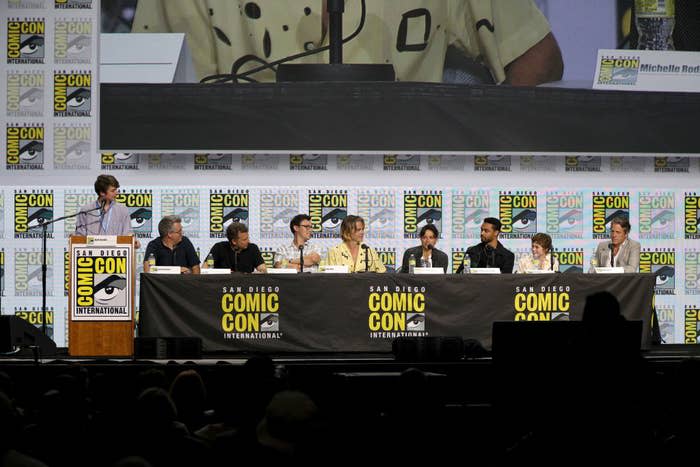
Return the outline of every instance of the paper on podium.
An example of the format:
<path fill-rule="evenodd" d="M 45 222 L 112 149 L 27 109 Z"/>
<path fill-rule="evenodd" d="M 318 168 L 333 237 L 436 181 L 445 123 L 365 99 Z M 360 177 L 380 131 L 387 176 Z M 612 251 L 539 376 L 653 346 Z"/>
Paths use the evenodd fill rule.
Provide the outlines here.
<path fill-rule="evenodd" d="M 196 83 L 197 79 L 189 49 L 187 45 L 184 33 L 163 34 L 159 33 L 129 33 L 125 34 L 100 34 L 100 82 L 105 83 Z"/>

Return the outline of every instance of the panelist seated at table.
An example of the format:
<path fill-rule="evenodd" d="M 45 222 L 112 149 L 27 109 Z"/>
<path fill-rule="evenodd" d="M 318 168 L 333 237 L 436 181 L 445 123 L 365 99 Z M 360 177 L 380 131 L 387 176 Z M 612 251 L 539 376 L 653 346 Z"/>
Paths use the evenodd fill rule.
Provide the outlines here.
<path fill-rule="evenodd" d="M 363 243 L 364 235 L 365 223 L 362 217 L 353 215 L 349 215 L 341 222 L 341 235 L 343 242 L 330 249 L 328 253 L 328 261 L 329 265 L 339 265 L 348 267 L 349 272 L 377 272 L 382 273 L 386 272 L 386 268 L 376 251 L 372 248 Z"/>
<path fill-rule="evenodd" d="M 416 266 L 420 267 L 437 268 L 442 268 L 446 273 L 448 265 L 448 255 L 435 247 L 439 237 L 439 231 L 433 224 L 427 224 L 421 228 L 420 235 L 421 245 L 408 249 L 404 252 L 400 273 L 409 273 L 409 259 L 412 254 L 416 260 Z"/>
<path fill-rule="evenodd" d="M 484 219 L 481 228 L 480 235 L 481 243 L 468 248 L 465 257 L 465 261 L 468 257 L 471 268 L 499 268 L 502 273 L 512 273 L 515 259 L 514 254 L 503 246 L 498 240 L 502 224 L 497 218 L 489 217 Z M 465 265 L 461 264 L 455 273 L 462 273 Z"/>
<path fill-rule="evenodd" d="M 527 253 L 521 256 L 518 261 L 518 267 L 517 272 L 524 273 L 538 271 L 559 271 L 559 263 L 556 257 L 553 256 L 551 251 L 552 245 L 552 240 L 550 236 L 544 233 L 536 233 L 531 239 L 531 253 Z"/>
<path fill-rule="evenodd" d="M 300 271 L 303 257 L 303 270 L 309 272 L 317 270 L 321 257 L 319 247 L 310 241 L 312 234 L 312 227 L 310 215 L 302 214 L 298 214 L 291 219 L 290 224 L 290 229 L 293 235 L 293 238 L 291 243 L 280 246 L 275 253 L 274 268 L 293 268 Z M 303 246 L 303 250 L 299 248 Z"/>
<path fill-rule="evenodd" d="M 199 258 L 194 247 L 188 238 L 184 236 L 181 217 L 172 215 L 170 216 L 164 216 L 158 224 L 158 229 L 160 237 L 153 240 L 148 244 L 145 253 L 143 266 L 146 273 L 150 272 L 149 258 L 152 253 L 155 258 L 155 266 L 180 266 L 181 273 L 185 274 L 187 273 L 200 274 Z"/>
<path fill-rule="evenodd" d="M 247 225 L 233 221 L 228 227 L 226 231 L 227 241 L 219 242 L 213 245 L 210 251 L 214 261 L 214 268 L 230 269 L 233 272 L 238 272 L 251 273 L 255 271 L 263 273 L 267 273 L 267 268 L 257 245 L 249 242 L 249 231 Z M 207 268 L 206 261 L 203 267 Z"/>
<path fill-rule="evenodd" d="M 629 234 L 631 226 L 627 217 L 615 217 L 610 222 L 610 240 L 605 240 L 598 244 L 593 258 L 591 272 L 595 272 L 595 267 L 619 267 L 623 268 L 625 273 L 632 273 L 638 271 L 640 259 L 640 251 L 641 247 L 640 243 L 629 238 Z"/>

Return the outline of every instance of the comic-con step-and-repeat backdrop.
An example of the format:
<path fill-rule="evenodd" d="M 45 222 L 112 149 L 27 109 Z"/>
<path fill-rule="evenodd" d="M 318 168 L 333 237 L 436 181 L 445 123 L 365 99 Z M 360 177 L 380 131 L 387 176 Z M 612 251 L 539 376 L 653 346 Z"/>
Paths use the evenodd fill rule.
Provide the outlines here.
<path fill-rule="evenodd" d="M 214 242 L 222 240 L 228 222 L 244 221 L 269 263 L 277 246 L 289 241 L 288 221 L 296 212 L 311 214 L 316 241 L 327 248 L 339 241 L 339 225 L 346 214 L 359 214 L 367 220 L 367 242 L 377 249 L 388 268 L 396 268 L 405 248 L 416 245 L 419 228 L 432 222 L 442 232 L 438 247 L 449 253 L 454 268 L 461 260 L 466 247 L 477 242 L 482 218 L 495 215 L 504 222 L 502 242 L 518 255 L 528 251 L 530 235 L 541 230 L 552 235 L 562 268 L 572 273 L 585 271 L 596 243 L 606 237 L 610 218 L 627 214 L 633 226 L 631 236 L 642 241 L 641 271 L 657 273 L 657 310 L 665 342 L 696 342 L 699 283 L 697 185 L 700 159 L 687 154 L 659 154 L 654 157 L 632 157 L 615 154 L 589 156 L 407 155 L 249 154 L 99 154 L 97 146 L 99 1 L 93 0 L 4 0 L 1 5 L 0 41 L 2 45 L 0 107 L 0 145 L 4 155 L 0 170 L 0 265 L 3 314 L 16 314 L 39 326 L 41 322 L 41 240 L 36 225 L 73 212 L 95 197 L 91 184 L 99 173 L 112 173 L 123 185 L 119 200 L 130 209 L 133 228 L 143 245 L 136 258 L 140 272 L 145 244 L 157 235 L 157 221 L 165 214 L 181 215 L 186 233 L 203 257 Z M 48 227 L 48 331 L 60 347 L 67 345 L 66 320 L 67 239 L 75 225 L 69 220 Z"/>

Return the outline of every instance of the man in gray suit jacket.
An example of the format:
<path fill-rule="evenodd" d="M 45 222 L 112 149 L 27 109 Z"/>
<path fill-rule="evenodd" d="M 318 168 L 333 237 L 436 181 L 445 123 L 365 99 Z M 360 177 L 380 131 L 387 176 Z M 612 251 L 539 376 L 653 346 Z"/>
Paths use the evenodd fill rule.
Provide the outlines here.
<path fill-rule="evenodd" d="M 611 240 L 605 240 L 598 245 L 595 254 L 598 267 L 622 267 L 626 273 L 637 272 L 639 267 L 640 255 L 640 243 L 629 238 L 628 237 L 631 227 L 627 217 L 617 217 L 612 219 L 610 224 L 611 232 Z"/>

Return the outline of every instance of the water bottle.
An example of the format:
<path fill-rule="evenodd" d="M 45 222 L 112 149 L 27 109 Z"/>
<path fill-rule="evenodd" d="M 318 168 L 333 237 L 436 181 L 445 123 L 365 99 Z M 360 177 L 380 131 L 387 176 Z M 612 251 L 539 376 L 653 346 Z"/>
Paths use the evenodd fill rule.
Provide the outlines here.
<path fill-rule="evenodd" d="M 411 254 L 408 261 L 409 273 L 412 274 L 413 274 L 415 269 L 416 263 L 416 259 L 414 255 L 415 254 Z"/>
<path fill-rule="evenodd" d="M 599 266 L 597 258 L 594 251 L 593 255 L 592 255 L 590 260 L 591 272 L 595 273 L 596 271 L 595 267 L 596 268 Z"/>
<path fill-rule="evenodd" d="M 215 261 L 213 256 L 212 253 L 209 253 L 205 260 L 205 262 L 207 266 L 207 268 L 214 268 Z"/>
<path fill-rule="evenodd" d="M 318 270 L 321 272 L 325 271 L 326 267 L 328 264 L 328 262 L 327 253 L 325 253 L 321 255 L 321 258 L 319 264 Z"/>
<path fill-rule="evenodd" d="M 675 25 L 675 0 L 635 0 L 635 22 L 639 36 L 637 48 L 641 50 L 674 50 L 674 46 L 672 36 L 673 29 Z"/>
<path fill-rule="evenodd" d="M 151 268 L 155 266 L 156 266 L 156 259 L 154 253 L 150 253 L 147 259 L 147 261 L 150 269 Z"/>
<path fill-rule="evenodd" d="M 463 274 L 470 274 L 471 272 L 471 260 L 469 256 L 470 255 L 465 254 L 463 261 Z"/>
<path fill-rule="evenodd" d="M 282 256 L 280 263 L 280 268 L 284 269 L 288 268 L 288 261 L 287 257 Z"/>

